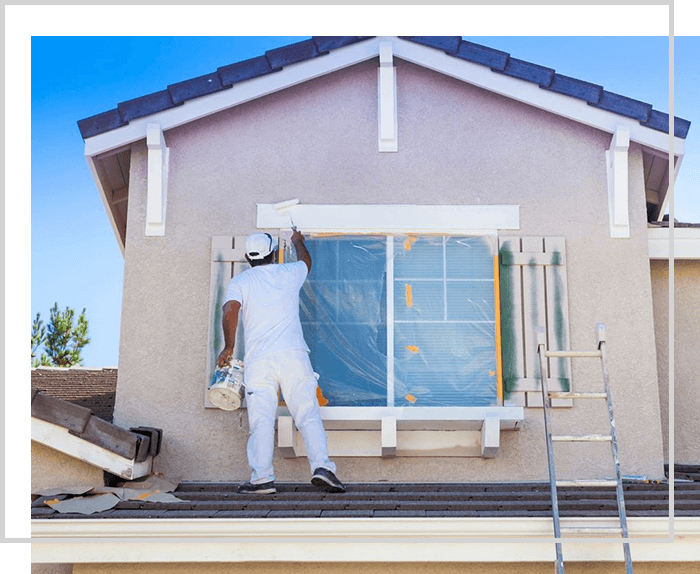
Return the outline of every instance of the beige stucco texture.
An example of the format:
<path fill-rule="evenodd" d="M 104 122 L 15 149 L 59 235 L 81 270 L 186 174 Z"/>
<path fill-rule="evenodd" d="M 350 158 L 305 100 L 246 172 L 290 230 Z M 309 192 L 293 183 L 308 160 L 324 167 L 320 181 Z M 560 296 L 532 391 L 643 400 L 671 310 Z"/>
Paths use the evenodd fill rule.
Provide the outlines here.
<path fill-rule="evenodd" d="M 63 487 L 87 486 L 95 487 L 104 485 L 103 471 L 82 461 L 32 440 L 31 445 L 31 488 L 33 493 L 45 490 Z"/>
<path fill-rule="evenodd" d="M 132 152 L 121 343 L 115 421 L 120 426 L 148 425 L 164 429 L 163 447 L 155 468 L 178 480 L 240 480 L 250 477 L 245 454 L 247 423 L 244 412 L 229 413 L 204 407 L 209 308 L 211 236 L 245 235 L 256 230 L 256 205 L 296 198 L 306 204 L 519 204 L 521 229 L 508 235 L 566 238 L 571 348 L 594 348 L 596 322 L 607 324 L 609 362 L 624 473 L 663 477 L 662 450 L 641 150 L 637 144 L 630 145 L 630 239 L 610 239 L 605 160 L 610 135 L 397 59 L 398 153 L 377 152 L 377 63 L 375 59 L 250 102 L 165 132 L 170 158 L 165 237 L 145 237 L 147 159 L 145 142 L 134 144 Z M 345 481 L 472 481 L 544 480 L 548 477 L 541 409 L 529 409 L 521 431 L 505 433 L 496 459 L 422 458 L 336 458 L 339 476 Z M 609 450 L 596 445 L 566 446 L 557 463 L 561 478 L 610 476 L 613 471 Z M 586 403 L 555 413 L 560 432 L 606 433 L 605 407 L 598 403 L 598 416 Z M 574 389 L 595 390 L 602 386 L 599 364 L 573 363 Z M 275 459 L 277 480 L 309 480 L 307 459 Z"/>
<path fill-rule="evenodd" d="M 697 350 L 700 330 L 700 260 L 675 260 L 674 265 L 674 345 L 673 362 L 674 384 L 674 462 L 696 464 L 700 459 L 700 446 L 697 439 L 700 434 L 700 426 L 697 415 L 700 410 L 700 355 Z M 669 356 L 669 262 L 663 261 L 651 261 L 651 267 L 658 362 L 659 391 L 662 408 L 663 435 L 665 461 L 669 459 Z"/>

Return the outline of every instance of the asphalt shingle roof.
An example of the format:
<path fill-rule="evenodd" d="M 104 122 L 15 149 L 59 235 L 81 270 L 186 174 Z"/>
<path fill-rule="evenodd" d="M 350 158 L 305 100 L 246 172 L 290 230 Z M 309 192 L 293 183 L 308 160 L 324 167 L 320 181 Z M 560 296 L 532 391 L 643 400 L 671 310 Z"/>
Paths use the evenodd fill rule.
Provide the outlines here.
<path fill-rule="evenodd" d="M 117 368 L 85 368 L 81 367 L 63 368 L 50 368 L 40 367 L 31 370 L 31 386 L 43 393 L 81 406 L 91 410 L 94 415 L 108 422 L 112 422 L 115 400 L 117 377 Z"/>
<path fill-rule="evenodd" d="M 363 483 L 349 484 L 346 494 L 329 494 L 308 484 L 277 483 L 278 493 L 271 495 L 239 494 L 235 492 L 237 483 L 182 482 L 173 493 L 180 502 L 149 502 L 145 500 L 122 500 L 113 509 L 89 515 L 59 513 L 44 504 L 44 499 L 38 498 L 32 503 L 31 518 L 69 519 L 74 518 L 144 519 L 155 518 L 293 518 L 466 517 L 551 517 L 550 483 L 469 483 L 453 484 Z M 557 489 L 561 517 L 593 517 L 618 516 L 615 487 L 577 488 L 566 487 Z M 628 517 L 669 515 L 669 492 L 667 483 L 645 483 L 632 481 L 624 484 L 626 509 Z M 676 516 L 700 516 L 700 483 L 676 482 L 674 492 Z"/>
<path fill-rule="evenodd" d="M 170 85 L 164 90 L 119 103 L 116 108 L 78 121 L 78 126 L 84 139 L 122 127 L 132 120 L 154 114 L 179 105 L 188 100 L 231 88 L 238 83 L 281 70 L 284 66 L 322 56 L 333 50 L 371 38 L 357 36 L 339 37 L 316 36 L 311 39 L 270 50 L 262 56 L 220 67 L 215 72 Z M 537 84 L 541 88 L 586 101 L 589 105 L 637 120 L 642 125 L 668 134 L 670 119 L 669 114 L 653 109 L 650 104 L 607 91 L 601 86 L 559 74 L 552 69 L 511 57 L 509 53 L 464 40 L 458 36 L 410 36 L 401 38 L 442 51 L 451 56 L 478 64 L 490 67 L 492 71 Z M 691 122 L 675 116 L 674 123 L 675 137 L 686 138 Z"/>

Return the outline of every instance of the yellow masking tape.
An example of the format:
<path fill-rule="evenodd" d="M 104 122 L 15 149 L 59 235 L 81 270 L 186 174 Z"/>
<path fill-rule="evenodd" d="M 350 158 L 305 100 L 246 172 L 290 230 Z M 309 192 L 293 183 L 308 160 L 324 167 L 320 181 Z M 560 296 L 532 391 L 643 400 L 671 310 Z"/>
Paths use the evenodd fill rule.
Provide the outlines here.
<path fill-rule="evenodd" d="M 414 403 L 417 401 L 416 397 L 410 394 L 407 394 L 405 397 L 409 402 Z"/>
<path fill-rule="evenodd" d="M 417 353 L 419 352 L 419 348 L 417 346 L 413 345 L 409 346 L 404 347 L 409 350 L 409 351 L 413 353 Z"/>
<path fill-rule="evenodd" d="M 412 293 L 412 287 L 410 284 L 406 284 L 406 304 L 409 308 L 413 306 Z"/>

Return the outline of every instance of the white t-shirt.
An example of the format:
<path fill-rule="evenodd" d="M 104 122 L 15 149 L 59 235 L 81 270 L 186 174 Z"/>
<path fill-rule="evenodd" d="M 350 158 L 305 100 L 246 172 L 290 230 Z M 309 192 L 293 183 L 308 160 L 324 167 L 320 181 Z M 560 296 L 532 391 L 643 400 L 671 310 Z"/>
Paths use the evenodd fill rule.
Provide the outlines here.
<path fill-rule="evenodd" d="M 299 316 L 299 292 L 306 278 L 308 272 L 306 264 L 301 260 L 293 263 L 261 265 L 247 270 L 231 279 L 227 288 L 226 301 L 234 300 L 240 302 L 243 315 L 243 321 L 245 348 L 245 363 L 248 364 L 267 355 L 283 350 L 294 349 L 310 352 L 304 339 Z"/>

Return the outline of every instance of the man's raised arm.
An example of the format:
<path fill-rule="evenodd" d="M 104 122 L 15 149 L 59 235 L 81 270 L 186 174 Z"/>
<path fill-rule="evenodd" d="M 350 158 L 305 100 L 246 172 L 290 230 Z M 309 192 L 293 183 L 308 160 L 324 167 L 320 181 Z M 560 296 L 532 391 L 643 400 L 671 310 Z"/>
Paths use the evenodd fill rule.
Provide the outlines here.
<path fill-rule="evenodd" d="M 304 261 L 306 264 L 309 273 L 311 271 L 312 263 L 311 257 L 305 245 L 305 240 L 303 236 L 294 226 L 292 235 L 291 240 L 294 245 L 296 252 L 297 260 Z"/>

